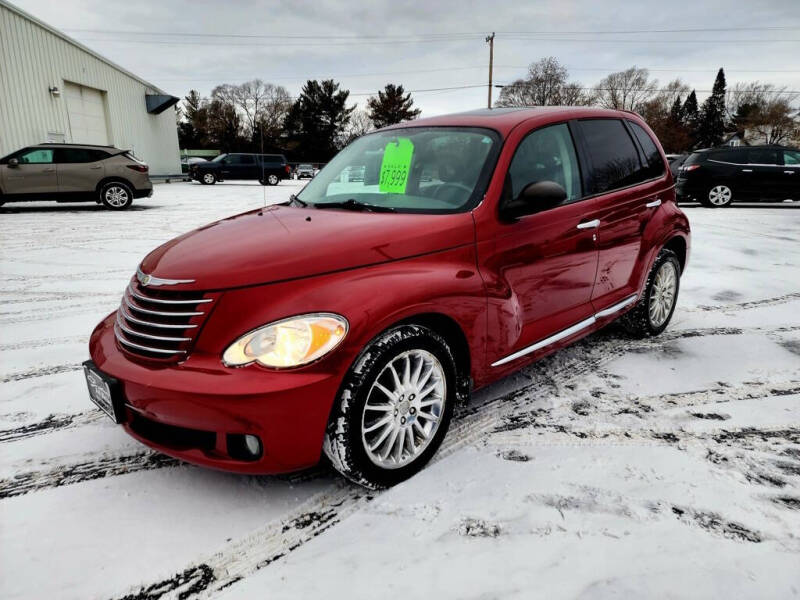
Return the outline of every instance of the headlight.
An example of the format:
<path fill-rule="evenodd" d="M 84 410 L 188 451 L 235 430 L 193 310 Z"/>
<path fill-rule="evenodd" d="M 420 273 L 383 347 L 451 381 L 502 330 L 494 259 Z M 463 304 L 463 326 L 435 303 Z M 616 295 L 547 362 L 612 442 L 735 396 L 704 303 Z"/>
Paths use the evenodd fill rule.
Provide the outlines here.
<path fill-rule="evenodd" d="M 245 334 L 228 347 L 223 354 L 223 361 L 226 366 L 241 366 L 256 362 L 268 367 L 279 368 L 297 367 L 317 360 L 335 348 L 344 339 L 349 327 L 347 320 L 339 315 L 327 313 L 314 313 L 285 319 L 271 323 Z"/>

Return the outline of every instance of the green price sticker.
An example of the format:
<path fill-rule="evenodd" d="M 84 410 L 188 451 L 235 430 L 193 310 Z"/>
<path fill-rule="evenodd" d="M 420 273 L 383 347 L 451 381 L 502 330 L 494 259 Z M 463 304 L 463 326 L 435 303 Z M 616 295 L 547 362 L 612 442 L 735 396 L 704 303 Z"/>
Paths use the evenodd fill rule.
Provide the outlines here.
<path fill-rule="evenodd" d="M 403 194 L 406 190 L 414 148 L 414 144 L 410 139 L 401 137 L 395 142 L 390 142 L 385 148 L 380 170 L 379 191 L 383 193 L 392 193 Z"/>

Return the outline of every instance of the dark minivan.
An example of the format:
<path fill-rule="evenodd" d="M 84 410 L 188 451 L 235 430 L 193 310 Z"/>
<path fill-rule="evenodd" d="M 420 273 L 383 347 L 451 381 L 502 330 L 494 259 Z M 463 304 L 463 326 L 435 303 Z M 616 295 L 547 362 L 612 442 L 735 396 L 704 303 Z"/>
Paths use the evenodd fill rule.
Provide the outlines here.
<path fill-rule="evenodd" d="M 291 171 L 284 155 L 275 154 L 225 153 L 218 156 L 212 160 L 202 163 L 191 165 L 189 169 L 189 175 L 192 179 L 208 185 L 227 180 L 257 180 L 263 185 L 276 185 L 282 180 L 288 178 Z"/>
<path fill-rule="evenodd" d="M 716 148 L 700 150 L 692 153 L 679 170 L 676 187 L 676 193 L 679 201 L 697 200 L 707 207 L 727 207 L 735 200 L 761 201 L 800 200 L 800 149 L 772 145 L 767 146 L 745 146 Z"/>

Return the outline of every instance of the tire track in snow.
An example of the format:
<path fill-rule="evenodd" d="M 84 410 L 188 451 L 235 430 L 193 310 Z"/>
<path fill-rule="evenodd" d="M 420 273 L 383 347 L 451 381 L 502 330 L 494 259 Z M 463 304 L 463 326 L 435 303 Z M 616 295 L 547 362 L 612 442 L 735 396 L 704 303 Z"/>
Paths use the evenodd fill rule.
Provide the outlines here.
<path fill-rule="evenodd" d="M 682 310 L 694 312 L 695 311 L 728 311 L 745 310 L 786 303 L 800 298 L 800 292 L 795 292 L 771 298 L 724 305 L 701 305 L 691 308 L 686 308 Z"/>
<path fill-rule="evenodd" d="M 69 363 L 65 364 L 48 366 L 34 369 L 27 371 L 11 373 L 0 379 L 0 383 L 6 383 L 40 377 L 78 370 L 82 368 L 82 363 Z"/>
<path fill-rule="evenodd" d="M 180 461 L 155 452 L 145 451 L 133 454 L 117 456 L 106 456 L 85 462 L 58 466 L 44 470 L 19 473 L 9 478 L 0 480 L 0 499 L 13 497 L 44 489 L 69 485 L 107 477 L 121 475 L 139 471 L 156 469 L 180 465 Z"/>
<path fill-rule="evenodd" d="M 98 409 L 71 414 L 50 414 L 45 419 L 18 427 L 10 429 L 0 430 L 0 443 L 5 443 L 12 442 L 40 435 L 44 435 L 67 429 L 98 422 L 106 416 Z"/>
<path fill-rule="evenodd" d="M 294 511 L 233 543 L 199 563 L 191 565 L 179 573 L 152 584 L 142 585 L 138 589 L 117 598 L 121 600 L 156 600 L 166 597 L 183 599 L 208 597 L 230 586 L 280 559 L 337 524 L 355 512 L 373 497 L 369 491 L 340 481 L 336 484 L 335 489 L 315 495 L 299 506 Z"/>

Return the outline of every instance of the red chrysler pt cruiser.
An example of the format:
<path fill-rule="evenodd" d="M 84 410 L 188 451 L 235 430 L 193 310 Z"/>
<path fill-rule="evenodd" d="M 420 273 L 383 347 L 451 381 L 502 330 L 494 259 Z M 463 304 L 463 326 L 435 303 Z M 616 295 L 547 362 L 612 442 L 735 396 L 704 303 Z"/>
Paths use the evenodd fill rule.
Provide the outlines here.
<path fill-rule="evenodd" d="M 680 277 L 689 255 L 689 223 L 675 203 L 674 184 L 661 147 L 648 126 L 634 113 L 586 108 L 487 109 L 405 123 L 365 135 L 340 152 L 302 191 L 287 202 L 221 220 L 170 241 L 146 256 L 124 293 L 120 307 L 93 331 L 85 371 L 92 400 L 136 439 L 164 453 L 198 465 L 245 473 L 280 473 L 317 464 L 323 451 L 344 476 L 369 487 L 389 486 L 413 475 L 432 457 L 446 435 L 455 403 L 466 400 L 471 392 L 620 318 L 635 336 L 657 335 L 667 327 L 675 307 Z"/>

